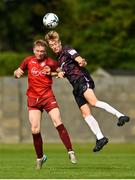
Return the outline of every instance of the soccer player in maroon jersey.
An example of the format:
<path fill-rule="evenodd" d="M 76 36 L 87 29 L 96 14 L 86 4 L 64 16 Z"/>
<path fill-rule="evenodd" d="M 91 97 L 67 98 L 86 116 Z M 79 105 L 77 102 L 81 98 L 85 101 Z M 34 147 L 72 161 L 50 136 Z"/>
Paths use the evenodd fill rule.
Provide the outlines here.
<path fill-rule="evenodd" d="M 58 105 L 55 98 L 54 94 L 52 90 L 52 79 L 51 72 L 57 70 L 58 66 L 57 62 L 47 56 L 46 51 L 46 46 L 45 41 L 41 40 L 38 40 L 34 42 L 33 50 L 34 54 L 33 56 L 29 56 L 24 59 L 20 65 L 19 68 L 14 71 L 14 74 L 15 78 L 19 78 L 23 75 L 25 70 L 28 70 L 28 87 L 27 91 L 28 101 L 29 119 L 31 126 L 31 128 L 35 150 L 37 157 L 37 169 L 41 169 L 43 163 L 47 160 L 47 156 L 43 153 L 43 143 L 40 130 L 41 118 L 43 110 L 44 110 L 48 113 L 52 120 L 54 125 L 58 131 L 60 137 L 68 152 L 71 162 L 75 164 L 76 163 L 76 159 L 68 133 L 62 122 Z"/>
<path fill-rule="evenodd" d="M 96 144 L 93 150 L 95 152 L 100 151 L 103 147 L 104 145 L 108 143 L 108 138 L 104 137 L 99 127 L 98 123 L 91 113 L 91 107 L 97 107 L 103 109 L 116 116 L 118 119 L 117 125 L 122 127 L 125 123 L 129 121 L 129 117 L 121 113 L 107 103 L 99 100 L 97 98 L 95 95 L 93 90 L 95 86 L 94 82 L 89 73 L 85 67 L 87 64 L 86 60 L 80 56 L 80 54 L 74 49 L 70 47 L 66 47 L 66 46 L 62 47 L 61 41 L 59 35 L 56 31 L 49 31 L 45 36 L 45 40 L 48 46 L 56 54 L 57 54 L 59 64 L 61 68 L 61 75 L 59 72 L 59 77 L 66 77 L 69 81 L 73 87 L 73 94 L 82 114 L 83 117 L 90 128 L 95 135 L 97 140 L 96 139 Z"/>

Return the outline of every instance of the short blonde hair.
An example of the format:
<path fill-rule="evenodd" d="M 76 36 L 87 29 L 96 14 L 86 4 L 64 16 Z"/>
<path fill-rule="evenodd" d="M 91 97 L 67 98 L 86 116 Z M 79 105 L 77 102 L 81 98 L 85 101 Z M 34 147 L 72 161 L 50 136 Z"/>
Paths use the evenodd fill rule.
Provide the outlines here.
<path fill-rule="evenodd" d="M 33 47 L 38 46 L 42 46 L 46 48 L 46 42 L 44 40 L 40 39 L 38 40 L 37 40 L 33 43 Z"/>
<path fill-rule="evenodd" d="M 45 40 L 48 45 L 50 40 L 55 40 L 59 41 L 60 39 L 59 34 L 55 31 L 49 31 L 45 36 Z"/>

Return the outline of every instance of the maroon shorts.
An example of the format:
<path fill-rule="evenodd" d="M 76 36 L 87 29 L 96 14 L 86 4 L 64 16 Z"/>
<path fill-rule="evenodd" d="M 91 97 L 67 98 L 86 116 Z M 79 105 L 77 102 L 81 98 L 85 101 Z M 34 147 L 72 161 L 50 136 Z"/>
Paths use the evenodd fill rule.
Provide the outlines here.
<path fill-rule="evenodd" d="M 53 109 L 56 108 L 58 108 L 58 105 L 56 101 L 55 96 L 52 96 L 48 98 L 38 98 L 28 97 L 27 103 L 28 107 L 28 110 L 40 110 L 42 113 L 44 109 L 47 113 L 48 112 Z"/>

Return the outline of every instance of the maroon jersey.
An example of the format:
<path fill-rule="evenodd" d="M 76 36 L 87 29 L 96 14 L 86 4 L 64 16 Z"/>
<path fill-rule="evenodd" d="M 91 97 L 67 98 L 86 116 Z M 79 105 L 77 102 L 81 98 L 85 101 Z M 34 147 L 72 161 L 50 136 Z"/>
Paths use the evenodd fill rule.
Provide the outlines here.
<path fill-rule="evenodd" d="M 90 77 L 89 73 L 86 68 L 82 67 L 79 66 L 78 62 L 75 61 L 75 58 L 80 55 L 79 54 L 75 49 L 68 47 L 64 47 L 60 53 L 58 57 L 59 59 L 59 61 L 58 61 L 61 68 L 65 73 L 65 78 L 66 76 L 68 80 L 69 80 L 71 84 L 76 80 L 81 77 L 85 77 L 84 76 L 87 78 L 91 78 Z"/>
<path fill-rule="evenodd" d="M 38 61 L 35 56 L 30 56 L 26 58 L 25 58 L 21 64 L 20 67 L 23 71 L 28 70 L 28 83 L 27 96 L 37 98 L 42 98 L 49 97 L 53 95 L 52 88 L 52 77 L 47 75 L 43 72 L 43 70 L 45 66 L 49 66 L 53 72 L 54 71 L 57 69 L 58 65 L 58 63 L 52 59 L 48 57 L 45 57 L 42 61 Z"/>

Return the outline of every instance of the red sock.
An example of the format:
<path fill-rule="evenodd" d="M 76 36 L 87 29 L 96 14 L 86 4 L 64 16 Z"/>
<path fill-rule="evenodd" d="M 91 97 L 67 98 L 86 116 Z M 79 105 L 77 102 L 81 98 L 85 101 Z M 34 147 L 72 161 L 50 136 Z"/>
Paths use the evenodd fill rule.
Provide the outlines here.
<path fill-rule="evenodd" d="M 63 143 L 68 151 L 72 151 L 72 145 L 70 139 L 70 138 L 66 129 L 63 124 L 60 125 L 55 128 L 59 131 L 58 132 L 60 137 Z"/>
<path fill-rule="evenodd" d="M 35 149 L 37 156 L 37 158 L 42 158 L 43 156 L 43 144 L 41 134 L 40 132 L 36 134 L 32 134 L 33 137 L 33 141 Z"/>

